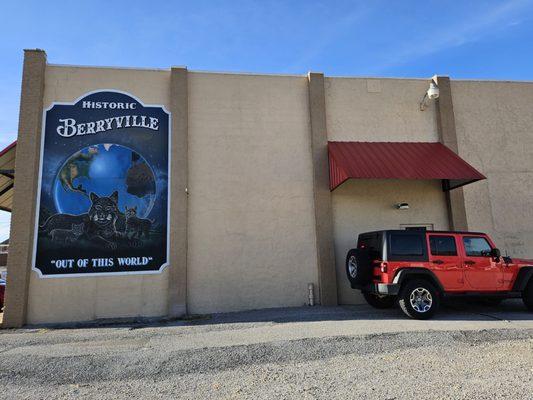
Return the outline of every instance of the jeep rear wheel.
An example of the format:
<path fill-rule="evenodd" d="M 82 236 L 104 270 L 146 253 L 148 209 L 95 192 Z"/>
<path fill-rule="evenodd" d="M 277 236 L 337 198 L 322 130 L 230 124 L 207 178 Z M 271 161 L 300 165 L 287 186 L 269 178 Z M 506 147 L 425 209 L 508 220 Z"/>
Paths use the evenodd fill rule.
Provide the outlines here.
<path fill-rule="evenodd" d="M 531 278 L 525 288 L 522 294 L 523 303 L 529 311 L 533 311 L 533 278 Z"/>
<path fill-rule="evenodd" d="M 416 279 L 407 282 L 402 289 L 398 300 L 399 306 L 405 314 L 411 318 L 418 319 L 427 319 L 432 317 L 438 309 L 440 305 L 439 291 L 427 280 L 420 279 Z"/>
<path fill-rule="evenodd" d="M 354 282 L 357 280 L 358 274 L 358 269 L 357 258 L 355 252 L 356 251 L 351 250 L 348 254 L 346 263 L 346 267 L 349 280 Z"/>
<path fill-rule="evenodd" d="M 363 249 L 351 249 L 348 253 L 346 259 L 346 270 L 347 276 L 349 280 L 352 285 L 363 285 L 367 283 L 371 280 L 372 268 L 369 256 L 367 251 Z"/>
<path fill-rule="evenodd" d="M 378 309 L 383 309 L 392 308 L 396 302 L 396 298 L 393 296 L 381 296 L 371 293 L 367 293 L 363 292 L 363 295 L 367 303 L 371 306 Z"/>

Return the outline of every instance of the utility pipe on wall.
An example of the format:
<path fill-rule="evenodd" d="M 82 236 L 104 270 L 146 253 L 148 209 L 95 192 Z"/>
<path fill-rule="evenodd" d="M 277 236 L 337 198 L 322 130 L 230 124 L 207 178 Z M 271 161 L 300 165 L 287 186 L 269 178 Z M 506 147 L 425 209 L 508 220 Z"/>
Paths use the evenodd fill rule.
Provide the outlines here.
<path fill-rule="evenodd" d="M 308 295 L 309 303 L 308 301 L 309 306 L 314 306 L 314 285 L 313 283 L 309 283 L 308 286 Z"/>

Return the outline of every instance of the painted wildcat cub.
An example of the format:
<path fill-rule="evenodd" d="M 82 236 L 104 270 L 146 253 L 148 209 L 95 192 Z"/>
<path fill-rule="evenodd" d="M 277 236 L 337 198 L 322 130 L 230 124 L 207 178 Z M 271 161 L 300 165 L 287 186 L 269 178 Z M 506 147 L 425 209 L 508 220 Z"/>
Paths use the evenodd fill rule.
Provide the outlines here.
<path fill-rule="evenodd" d="M 53 231 L 58 229 L 65 230 L 70 230 L 74 224 L 84 224 L 87 228 L 88 218 L 87 214 L 76 215 L 68 214 L 57 213 L 50 216 L 46 220 L 43 224 L 39 226 L 39 234 L 49 235 Z"/>
<path fill-rule="evenodd" d="M 125 232 L 127 237 L 132 238 L 138 238 L 140 239 L 143 234 L 146 239 L 148 237 L 153 221 L 148 219 L 145 219 L 137 217 L 137 206 L 131 207 L 125 207 L 126 228 Z"/>
<path fill-rule="evenodd" d="M 68 243 L 75 243 L 84 232 L 84 228 L 85 224 L 83 222 L 79 224 L 72 224 L 72 229 L 64 229 L 58 228 L 51 230 L 49 234 L 53 241 L 67 244 Z"/>

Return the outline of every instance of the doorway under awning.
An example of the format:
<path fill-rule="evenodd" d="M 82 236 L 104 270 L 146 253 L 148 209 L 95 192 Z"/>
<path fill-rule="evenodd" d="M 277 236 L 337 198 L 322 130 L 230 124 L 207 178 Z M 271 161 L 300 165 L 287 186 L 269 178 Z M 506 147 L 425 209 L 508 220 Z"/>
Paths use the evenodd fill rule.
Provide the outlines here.
<path fill-rule="evenodd" d="M 342 142 L 328 141 L 330 189 L 332 191 L 349 179 L 385 179 L 442 180 L 442 188 L 446 191 L 487 178 L 479 172 L 442 143 L 418 142 Z"/>

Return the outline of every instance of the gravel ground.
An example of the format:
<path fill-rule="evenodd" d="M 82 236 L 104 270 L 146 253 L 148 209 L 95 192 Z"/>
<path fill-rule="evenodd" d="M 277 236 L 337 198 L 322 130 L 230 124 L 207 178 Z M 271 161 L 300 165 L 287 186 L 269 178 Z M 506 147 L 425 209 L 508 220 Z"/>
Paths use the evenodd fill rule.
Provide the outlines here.
<path fill-rule="evenodd" d="M 0 331 L 0 398 L 11 399 L 89 398 L 108 399 L 136 398 L 237 399 L 356 399 L 500 399 L 533 399 L 533 316 L 525 312 L 519 303 L 507 302 L 499 309 L 469 307 L 469 311 L 459 311 L 452 306 L 442 312 L 437 319 L 424 322 L 407 320 L 395 310 L 372 310 L 364 306 L 327 308 L 318 307 L 271 310 L 217 315 L 212 318 L 185 322 L 181 321 L 155 325 L 142 324 L 90 326 L 67 329 L 38 328 Z"/>

